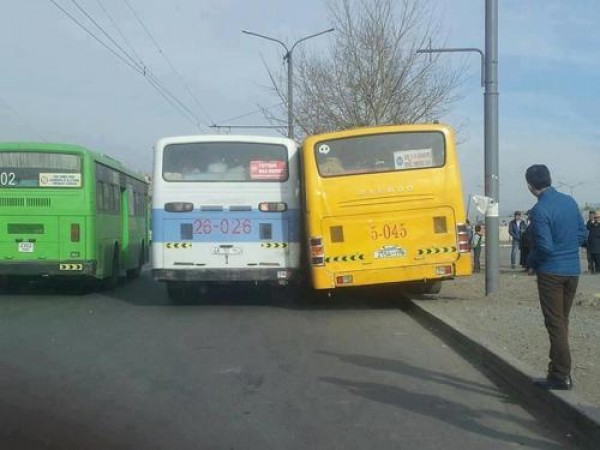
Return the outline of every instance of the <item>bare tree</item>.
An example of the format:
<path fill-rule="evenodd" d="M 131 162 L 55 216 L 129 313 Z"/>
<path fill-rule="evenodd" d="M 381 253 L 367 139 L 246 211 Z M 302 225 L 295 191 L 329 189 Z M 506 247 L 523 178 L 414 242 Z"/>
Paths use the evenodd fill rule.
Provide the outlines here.
<path fill-rule="evenodd" d="M 440 55 L 425 56 L 416 54 L 417 49 L 439 44 L 439 24 L 435 20 L 429 0 L 329 0 L 328 7 L 335 32 L 332 36 L 329 54 L 325 56 L 302 54 L 295 58 L 294 91 L 294 115 L 296 123 L 305 135 L 360 126 L 424 122 L 440 118 L 459 97 L 456 91 L 461 81 L 461 70 L 435 63 Z M 272 84 L 272 88 L 283 103 L 281 111 L 284 116 L 287 102 L 287 80 L 283 71 L 268 70 Z M 273 113 L 263 109 L 265 116 L 275 124 L 284 124 Z"/>

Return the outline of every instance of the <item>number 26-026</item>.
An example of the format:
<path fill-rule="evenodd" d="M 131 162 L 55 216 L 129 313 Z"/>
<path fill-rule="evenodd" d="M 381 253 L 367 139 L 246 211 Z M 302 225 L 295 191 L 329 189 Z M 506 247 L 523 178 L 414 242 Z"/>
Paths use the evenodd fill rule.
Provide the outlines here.
<path fill-rule="evenodd" d="M 250 234 L 252 231 L 252 223 L 250 219 L 223 219 L 214 221 L 210 219 L 196 219 L 193 223 L 193 234 L 208 234 L 217 233 L 233 235 Z"/>

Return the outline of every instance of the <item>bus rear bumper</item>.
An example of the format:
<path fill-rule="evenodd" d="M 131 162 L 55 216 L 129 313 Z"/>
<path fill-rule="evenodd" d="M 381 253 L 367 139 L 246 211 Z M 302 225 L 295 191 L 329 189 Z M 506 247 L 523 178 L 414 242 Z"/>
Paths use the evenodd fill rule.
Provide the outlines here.
<path fill-rule="evenodd" d="M 454 261 L 408 266 L 343 271 L 341 270 L 331 271 L 324 267 L 312 268 L 312 281 L 314 289 L 331 289 L 345 287 L 375 285 L 389 283 L 419 282 L 448 280 L 456 277 L 472 275 L 471 260 L 469 254 L 461 254 L 460 258 Z M 437 268 L 450 268 L 449 273 L 439 273 Z"/>
<path fill-rule="evenodd" d="M 218 282 L 245 282 L 249 281 L 266 282 L 281 282 L 294 280 L 299 276 L 298 269 L 282 268 L 275 268 L 271 269 L 261 268 L 259 269 L 205 269 L 197 270 L 175 269 L 152 269 L 153 278 L 157 281 L 195 281 Z"/>
<path fill-rule="evenodd" d="M 40 262 L 24 261 L 12 261 L 10 262 L 4 262 L 0 263 L 0 276 L 7 277 L 13 276 L 26 277 L 39 277 L 52 276 L 69 277 L 94 276 L 96 273 L 96 261 L 87 261 L 83 262 L 79 261 L 51 261 Z"/>

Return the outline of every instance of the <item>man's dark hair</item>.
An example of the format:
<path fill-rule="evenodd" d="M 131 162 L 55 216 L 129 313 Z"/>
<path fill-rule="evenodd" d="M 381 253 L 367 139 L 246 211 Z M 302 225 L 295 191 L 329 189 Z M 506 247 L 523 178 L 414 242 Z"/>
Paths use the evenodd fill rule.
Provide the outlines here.
<path fill-rule="evenodd" d="M 536 164 L 529 167 L 526 171 L 525 177 L 528 184 L 529 184 L 534 188 L 538 190 L 551 186 L 551 178 L 549 169 L 545 165 L 541 164 Z"/>

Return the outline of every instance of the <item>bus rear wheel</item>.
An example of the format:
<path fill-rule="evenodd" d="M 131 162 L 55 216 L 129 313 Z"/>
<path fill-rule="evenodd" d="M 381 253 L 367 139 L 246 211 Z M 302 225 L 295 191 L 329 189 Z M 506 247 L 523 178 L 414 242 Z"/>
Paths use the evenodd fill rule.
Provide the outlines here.
<path fill-rule="evenodd" d="M 434 281 L 413 282 L 407 283 L 407 288 L 408 292 L 414 295 L 433 294 L 438 294 L 441 290 L 442 285 L 442 281 L 438 280 L 432 280 Z"/>
<path fill-rule="evenodd" d="M 442 281 L 438 280 L 434 281 L 430 281 L 425 283 L 426 285 L 425 290 L 425 294 L 436 294 L 440 293 L 442 286 Z"/>
<path fill-rule="evenodd" d="M 179 302 L 184 301 L 187 297 L 188 291 L 188 287 L 186 282 L 176 281 L 166 281 L 167 292 L 169 299 L 175 302 Z"/>
<path fill-rule="evenodd" d="M 118 247 L 115 247 L 113 254 L 112 269 L 111 275 L 104 280 L 104 286 L 106 290 L 111 290 L 117 287 L 119 280 L 120 267 L 119 254 Z"/>
<path fill-rule="evenodd" d="M 127 270 L 126 275 L 127 273 L 127 278 L 131 280 L 137 278 L 140 274 L 145 261 L 145 255 L 144 246 L 142 245 L 139 255 L 138 260 L 138 264 L 135 268 Z"/>

